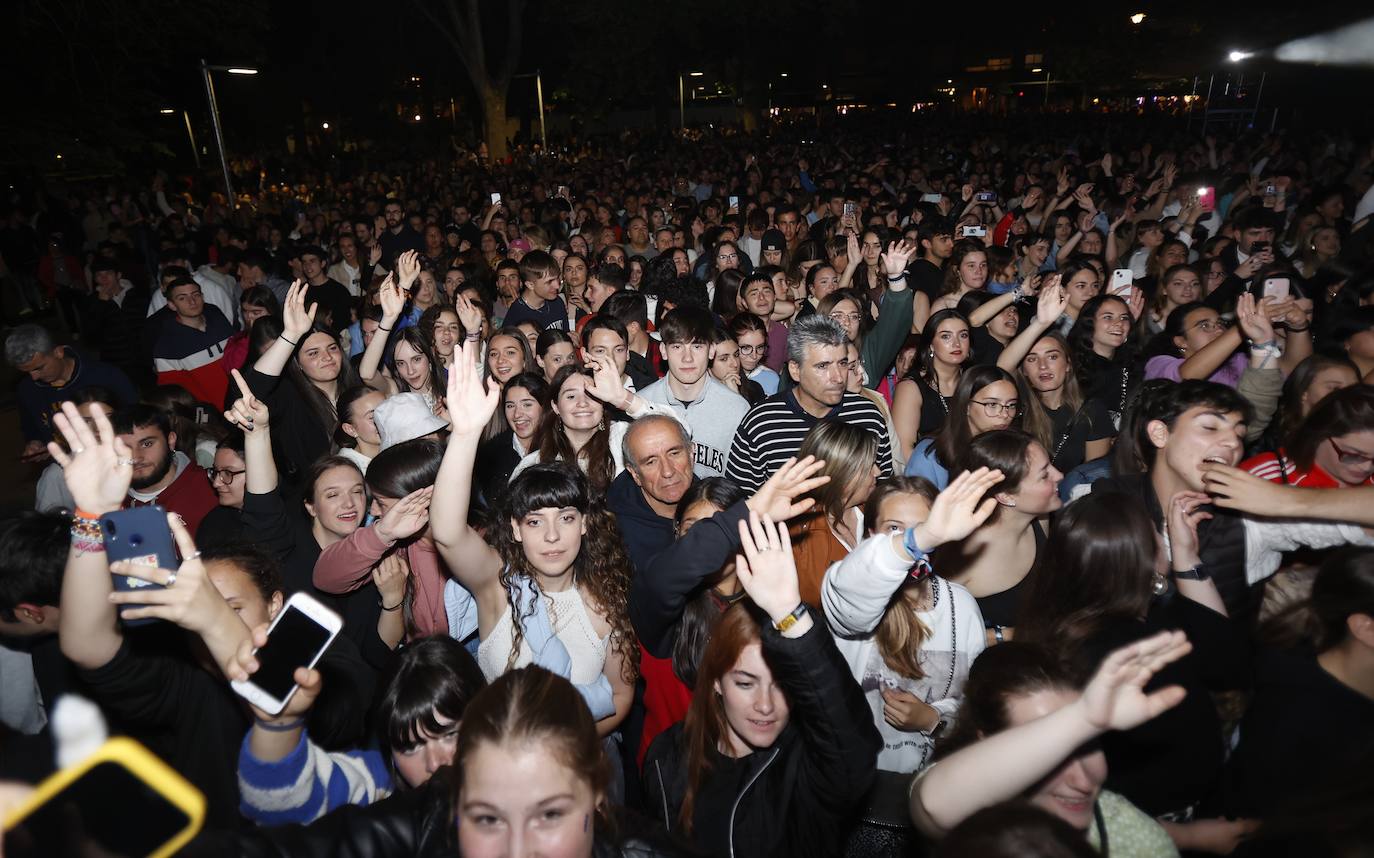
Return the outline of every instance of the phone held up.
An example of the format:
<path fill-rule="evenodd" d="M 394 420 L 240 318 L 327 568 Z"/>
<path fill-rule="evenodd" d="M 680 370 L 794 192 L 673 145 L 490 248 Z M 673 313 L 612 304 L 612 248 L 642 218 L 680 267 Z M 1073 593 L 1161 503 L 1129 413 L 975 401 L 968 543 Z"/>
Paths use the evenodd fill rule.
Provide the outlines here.
<path fill-rule="evenodd" d="M 342 618 L 309 594 L 298 592 L 287 601 L 269 628 L 267 644 L 254 651 L 260 669 L 247 680 L 230 682 L 233 690 L 254 705 L 271 715 L 279 714 L 298 688 L 293 677 L 295 670 L 300 667 L 313 668 L 342 627 Z"/>
<path fill-rule="evenodd" d="M 1267 277 L 1263 282 L 1262 297 L 1275 299 L 1275 301 L 1284 301 L 1289 297 L 1291 288 L 1290 278 L 1282 276 Z"/>
<path fill-rule="evenodd" d="M 962 238 L 984 238 L 987 234 L 987 228 L 984 226 L 965 226 L 961 228 L 960 234 Z"/>
<path fill-rule="evenodd" d="M 107 513 L 98 520 L 103 535 L 108 561 L 126 561 L 134 564 L 172 570 L 178 569 L 179 559 L 165 509 L 155 504 Z M 124 592 L 150 588 L 162 589 L 162 585 L 125 575 L 113 575 L 114 590 Z M 127 625 L 133 626 L 157 622 L 153 617 L 136 620 L 121 620 Z"/>
<path fill-rule="evenodd" d="M 1207 186 L 1198 188 L 1197 194 L 1199 207 L 1202 211 L 1209 212 L 1215 211 L 1216 205 L 1215 187 Z"/>

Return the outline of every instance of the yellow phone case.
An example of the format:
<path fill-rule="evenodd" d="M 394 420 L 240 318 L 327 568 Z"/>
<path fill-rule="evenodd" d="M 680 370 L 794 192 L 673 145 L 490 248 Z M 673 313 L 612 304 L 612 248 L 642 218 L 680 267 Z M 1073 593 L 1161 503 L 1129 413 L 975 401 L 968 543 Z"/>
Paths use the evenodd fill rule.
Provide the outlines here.
<path fill-rule="evenodd" d="M 118 764 L 176 808 L 188 818 L 187 826 L 154 851 L 148 858 L 165 858 L 174 854 L 198 832 L 204 820 L 205 802 L 203 794 L 163 761 L 139 743 L 125 736 L 108 739 L 97 751 L 77 765 L 56 773 L 37 786 L 33 795 L 4 819 L 2 829 L 8 831 L 14 827 L 96 766 L 106 763 Z"/>

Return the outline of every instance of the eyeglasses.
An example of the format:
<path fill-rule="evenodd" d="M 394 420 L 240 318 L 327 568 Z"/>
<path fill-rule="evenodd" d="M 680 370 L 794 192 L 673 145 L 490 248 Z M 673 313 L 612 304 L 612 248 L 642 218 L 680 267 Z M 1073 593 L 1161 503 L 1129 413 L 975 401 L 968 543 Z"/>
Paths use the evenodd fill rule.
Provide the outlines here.
<path fill-rule="evenodd" d="M 740 355 L 766 355 L 768 351 L 768 345 L 762 345 L 754 346 L 752 345 L 740 345 L 738 349 Z"/>
<path fill-rule="evenodd" d="M 717 257 L 719 261 L 725 262 L 728 261 L 738 261 L 739 257 L 737 254 L 722 254 Z"/>
<path fill-rule="evenodd" d="M 1347 450 L 1336 443 L 1335 438 L 1328 438 L 1329 443 L 1337 454 L 1339 462 L 1344 465 L 1351 466 L 1374 466 L 1374 456 L 1356 451 Z"/>
<path fill-rule="evenodd" d="M 1022 407 L 1020 401 L 1003 402 L 992 400 L 981 401 L 977 400 L 971 400 L 970 404 L 976 404 L 982 406 L 987 416 L 993 418 L 998 417 L 1004 414 L 1009 414 L 1013 416 L 1019 416 L 1022 412 Z"/>
<path fill-rule="evenodd" d="M 1192 326 L 1194 329 L 1209 333 L 1216 331 L 1221 331 L 1223 332 L 1231 327 L 1231 322 L 1223 318 L 1207 319 L 1197 323 Z"/>
<path fill-rule="evenodd" d="M 839 312 L 832 312 L 829 316 L 831 319 L 841 323 L 856 323 L 860 321 L 862 317 L 860 313 L 856 312 L 849 313 Z"/>
<path fill-rule="evenodd" d="M 235 478 L 245 473 L 245 470 L 218 469 L 211 469 L 207 470 L 207 475 L 212 484 L 222 481 L 227 485 L 232 485 Z"/>

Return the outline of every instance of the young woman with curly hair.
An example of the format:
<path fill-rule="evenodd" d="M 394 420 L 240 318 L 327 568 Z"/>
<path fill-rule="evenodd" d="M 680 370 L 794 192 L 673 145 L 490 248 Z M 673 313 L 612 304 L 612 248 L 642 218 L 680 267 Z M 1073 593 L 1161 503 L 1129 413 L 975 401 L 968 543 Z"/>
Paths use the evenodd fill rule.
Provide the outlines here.
<path fill-rule="evenodd" d="M 482 432 L 500 400 L 499 388 L 484 384 L 476 368 L 471 344 L 464 344 L 464 360 L 458 360 L 449 375 L 448 392 L 452 406 L 452 433 L 435 485 L 429 516 L 436 548 L 467 594 L 450 591 L 450 602 L 468 600 L 455 609 L 476 611 L 479 639 L 478 662 L 490 680 L 515 667 L 536 663 L 572 680 L 596 716 L 598 732 L 604 737 L 616 729 L 629 711 L 637 672 L 638 645 L 626 611 L 631 572 L 615 521 L 590 490 L 587 478 L 571 463 L 537 464 L 513 479 L 485 539 L 468 524 L 472 468 Z"/>

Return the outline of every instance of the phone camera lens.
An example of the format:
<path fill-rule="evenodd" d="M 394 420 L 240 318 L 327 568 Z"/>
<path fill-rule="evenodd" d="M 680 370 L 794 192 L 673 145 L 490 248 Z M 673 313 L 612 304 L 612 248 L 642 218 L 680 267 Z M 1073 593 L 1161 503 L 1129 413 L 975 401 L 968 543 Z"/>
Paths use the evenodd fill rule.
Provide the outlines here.
<path fill-rule="evenodd" d="M 117 530 L 115 522 L 107 518 L 103 523 L 106 531 L 109 538 L 117 538 Z"/>
<path fill-rule="evenodd" d="M 143 542 L 143 538 L 141 534 L 134 533 L 136 534 L 131 535 L 128 541 L 131 547 L 139 547 Z"/>

